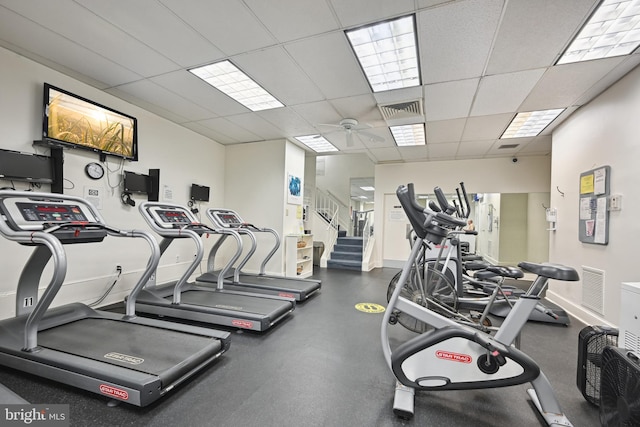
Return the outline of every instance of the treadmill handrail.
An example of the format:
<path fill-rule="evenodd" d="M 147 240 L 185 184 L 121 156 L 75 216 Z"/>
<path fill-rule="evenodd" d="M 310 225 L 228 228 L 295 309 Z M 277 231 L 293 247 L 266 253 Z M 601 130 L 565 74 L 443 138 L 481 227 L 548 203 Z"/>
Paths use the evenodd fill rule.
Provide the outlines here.
<path fill-rule="evenodd" d="M 196 246 L 196 256 L 187 270 L 175 284 L 173 294 L 172 300 L 174 304 L 180 304 L 182 289 L 188 282 L 189 278 L 201 263 L 204 256 L 204 248 L 200 234 L 195 231 L 190 229 L 190 227 L 200 227 L 213 234 L 220 234 L 224 235 L 215 243 L 214 247 L 219 247 L 224 240 L 230 235 L 236 240 L 237 246 L 235 253 L 221 271 L 218 277 L 217 289 L 223 289 L 224 278 L 228 271 L 241 255 L 243 251 L 243 245 L 242 240 L 237 232 L 233 230 L 214 228 L 199 222 L 196 219 L 187 208 L 179 204 L 162 202 L 144 201 L 139 206 L 139 212 L 151 228 L 167 241 L 162 243 L 164 250 L 160 251 L 160 258 L 162 254 L 174 239 L 180 237 L 190 237 L 194 242 Z M 175 209 L 185 212 L 190 222 L 179 228 L 163 228 L 159 226 L 153 218 L 149 209 L 153 207 Z M 126 305 L 129 306 L 129 300 Z M 131 304 L 135 305 L 135 301 Z"/>
<path fill-rule="evenodd" d="M 275 254 L 281 245 L 281 237 L 275 229 L 266 227 L 258 227 L 250 223 L 243 222 L 235 229 L 242 234 L 249 235 L 252 240 L 252 249 L 239 264 L 234 273 L 234 282 L 238 282 L 240 273 L 242 272 L 242 269 L 253 255 L 257 249 L 257 240 L 255 237 L 254 232 L 262 232 L 271 233 L 275 239 L 274 245 L 272 248 L 262 261 L 260 266 L 259 275 L 266 275 L 266 266 L 267 264 Z M 236 212 L 227 209 L 217 208 L 210 208 L 206 210 L 207 217 L 215 224 L 219 224 L 214 214 L 214 212 L 223 210 L 231 212 L 242 220 Z M 214 265 L 210 265 L 210 271 L 214 269 Z M 210 262 L 212 260 L 210 252 Z"/>
<path fill-rule="evenodd" d="M 24 350 L 29 351 L 37 348 L 37 334 L 39 323 L 63 284 L 67 269 L 67 259 L 63 244 L 51 231 L 51 227 L 42 231 L 25 231 L 15 230 L 7 225 L 7 213 L 2 213 L 3 217 L 0 221 L 0 233 L 10 240 L 22 243 L 30 243 L 48 248 L 53 261 L 53 274 L 51 280 L 29 315 L 25 324 L 25 336 Z M 11 198 L 27 198 L 38 201 L 69 201 L 77 203 L 87 209 L 96 220 L 96 222 L 86 222 L 92 226 L 105 229 L 110 236 L 122 237 L 143 238 L 149 243 L 151 252 L 146 269 L 132 291 L 129 300 L 134 302 L 137 295 L 156 269 L 160 258 L 160 250 L 157 242 L 151 234 L 140 230 L 122 230 L 107 225 L 98 211 L 88 202 L 84 199 L 76 196 L 47 193 L 5 190 L 0 190 L 0 200 Z M 127 305 L 126 317 L 135 317 L 135 305 Z M 77 226 L 77 224 L 65 223 L 60 226 Z"/>

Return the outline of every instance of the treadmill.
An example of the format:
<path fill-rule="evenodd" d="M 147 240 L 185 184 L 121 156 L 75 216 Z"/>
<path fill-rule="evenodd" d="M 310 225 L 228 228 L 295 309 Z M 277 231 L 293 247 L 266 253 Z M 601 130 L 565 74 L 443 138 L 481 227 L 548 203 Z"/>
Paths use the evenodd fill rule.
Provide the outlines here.
<path fill-rule="evenodd" d="M 186 238 L 192 239 L 196 247 L 196 256 L 183 275 L 177 280 L 157 286 L 155 274 L 136 297 L 135 306 L 137 311 L 179 319 L 257 331 L 265 331 L 283 320 L 294 310 L 296 303 L 293 298 L 274 296 L 226 289 L 222 280 L 215 280 L 216 285 L 188 282 L 189 278 L 199 266 L 204 256 L 204 250 L 201 236 L 205 234 L 220 234 L 233 237 L 238 245 L 236 252 L 225 268 L 221 272 L 223 277 L 230 265 L 236 262 L 242 252 L 242 240 L 234 230 L 216 230 L 204 224 L 199 223 L 193 214 L 184 206 L 162 202 L 142 202 L 139 207 L 139 211 L 151 228 L 163 238 L 159 244 L 161 256 L 175 239 Z"/>
<path fill-rule="evenodd" d="M 121 230 L 108 226 L 95 208 L 82 198 L 67 195 L 7 190 L 0 192 L 0 234 L 8 239 L 34 248 L 20 276 L 16 293 L 16 316 L 0 321 L 0 365 L 56 381 L 137 406 L 146 406 L 160 398 L 208 366 L 229 349 L 229 333 L 215 330 L 137 317 L 133 305 L 136 295 L 156 269 L 160 258 L 159 246 L 150 232 Z M 144 239 L 150 247 L 150 256 L 145 269 L 130 295 L 125 315 L 93 309 L 82 303 L 73 303 L 50 308 L 51 303 L 63 284 L 67 270 L 67 258 L 64 245 L 99 243 L 107 236 Z M 53 264 L 51 278 L 40 298 L 38 289 L 43 270 L 51 258 Z"/>
<path fill-rule="evenodd" d="M 292 297 L 298 302 L 306 300 L 321 290 L 321 281 L 313 279 L 304 279 L 265 274 L 266 265 L 280 246 L 280 237 L 274 229 L 268 228 L 259 228 L 243 221 L 241 217 L 234 211 L 228 209 L 210 208 L 206 212 L 207 216 L 218 230 L 233 230 L 250 238 L 252 246 L 236 268 L 232 268 L 222 275 L 225 288 L 241 290 L 242 289 L 265 294 Z M 275 244 L 261 263 L 259 274 L 254 274 L 242 272 L 244 266 L 254 254 L 257 247 L 256 232 L 271 233 L 275 238 Z M 208 271 L 195 280 L 199 282 L 213 282 L 217 281 L 221 271 L 215 270 L 215 259 L 216 253 L 225 240 L 226 236 L 222 236 L 211 248 L 208 259 Z"/>

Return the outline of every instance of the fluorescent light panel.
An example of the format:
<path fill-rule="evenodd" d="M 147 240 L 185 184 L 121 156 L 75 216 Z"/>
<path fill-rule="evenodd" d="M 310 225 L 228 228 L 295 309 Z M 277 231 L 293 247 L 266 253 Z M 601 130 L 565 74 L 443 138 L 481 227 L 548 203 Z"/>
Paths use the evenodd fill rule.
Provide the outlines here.
<path fill-rule="evenodd" d="M 510 138 L 529 137 L 536 136 L 550 124 L 565 109 L 554 109 L 550 110 L 545 110 L 530 112 L 523 112 L 517 114 L 501 137 L 501 139 Z"/>
<path fill-rule="evenodd" d="M 631 54 L 640 44 L 640 0 L 604 0 L 592 16 L 583 27 L 557 63 L 562 64 Z"/>
<path fill-rule="evenodd" d="M 285 106 L 281 103 L 229 61 L 225 60 L 220 62 L 188 70 L 206 82 L 248 108 L 253 111 L 258 111 Z"/>
<path fill-rule="evenodd" d="M 424 124 L 414 124 L 410 125 L 394 126 L 389 127 L 397 146 L 408 146 L 425 145 L 426 143 Z"/>
<path fill-rule="evenodd" d="M 322 136 L 320 135 L 309 135 L 296 137 L 294 138 L 316 152 L 334 152 L 339 150 Z"/>
<path fill-rule="evenodd" d="M 418 62 L 416 37 L 415 32 L 415 21 L 413 16 L 408 16 L 389 21 L 383 22 L 345 32 L 348 38 L 373 91 L 376 92 L 420 85 L 420 74 Z"/>

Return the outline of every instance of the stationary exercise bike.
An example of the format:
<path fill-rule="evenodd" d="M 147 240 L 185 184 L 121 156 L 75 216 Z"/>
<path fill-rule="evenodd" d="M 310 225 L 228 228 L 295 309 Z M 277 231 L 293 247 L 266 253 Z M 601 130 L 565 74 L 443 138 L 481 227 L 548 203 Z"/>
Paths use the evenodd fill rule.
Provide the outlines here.
<path fill-rule="evenodd" d="M 572 426 L 564 414 L 549 382 L 536 363 L 527 355 L 512 345 L 546 288 L 549 279 L 568 281 L 578 281 L 579 277 L 575 269 L 563 265 L 520 262 L 519 267 L 538 276 L 532 283 L 527 292 L 516 301 L 513 308 L 493 336 L 453 320 L 401 296 L 403 287 L 397 286 L 390 299 L 381 324 L 381 340 L 385 360 L 397 380 L 393 408 L 397 415 L 404 418 L 412 418 L 414 411 L 414 395 L 416 390 L 457 390 L 491 388 L 509 386 L 530 382 L 533 387 L 527 392 L 548 426 Z M 439 244 L 447 236 L 448 228 L 462 226 L 463 221 L 446 214 L 425 209 L 416 202 L 412 184 L 398 187 L 397 196 L 417 236 L 410 255 L 403 268 L 400 283 L 406 283 L 414 262 L 421 250 L 424 242 Z M 405 313 L 434 328 L 411 339 L 392 350 L 389 338 L 390 317 L 399 311 Z"/>

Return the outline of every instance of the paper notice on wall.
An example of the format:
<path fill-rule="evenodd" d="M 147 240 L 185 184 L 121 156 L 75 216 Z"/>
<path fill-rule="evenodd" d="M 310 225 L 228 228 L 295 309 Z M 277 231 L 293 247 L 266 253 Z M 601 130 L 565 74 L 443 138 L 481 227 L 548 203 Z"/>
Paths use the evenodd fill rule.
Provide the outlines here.
<path fill-rule="evenodd" d="M 594 180 L 593 191 L 595 195 L 605 194 L 606 188 L 606 169 L 602 168 L 594 171 Z"/>
<path fill-rule="evenodd" d="M 102 189 L 90 186 L 84 186 L 84 198 L 89 202 L 97 209 L 101 210 L 103 204 L 102 199 L 103 201 L 103 191 Z"/>
<path fill-rule="evenodd" d="M 584 197 L 580 199 L 580 206 L 579 210 L 580 220 L 587 220 L 591 219 L 592 212 L 591 207 L 591 198 L 587 197 Z"/>
<path fill-rule="evenodd" d="M 606 216 L 607 202 L 606 197 L 601 197 L 597 200 L 595 233 L 594 234 L 594 243 L 604 244 L 606 240 Z"/>
<path fill-rule="evenodd" d="M 393 206 L 389 211 L 388 217 L 389 221 L 401 222 L 406 221 L 406 216 L 404 211 L 401 206 Z"/>

